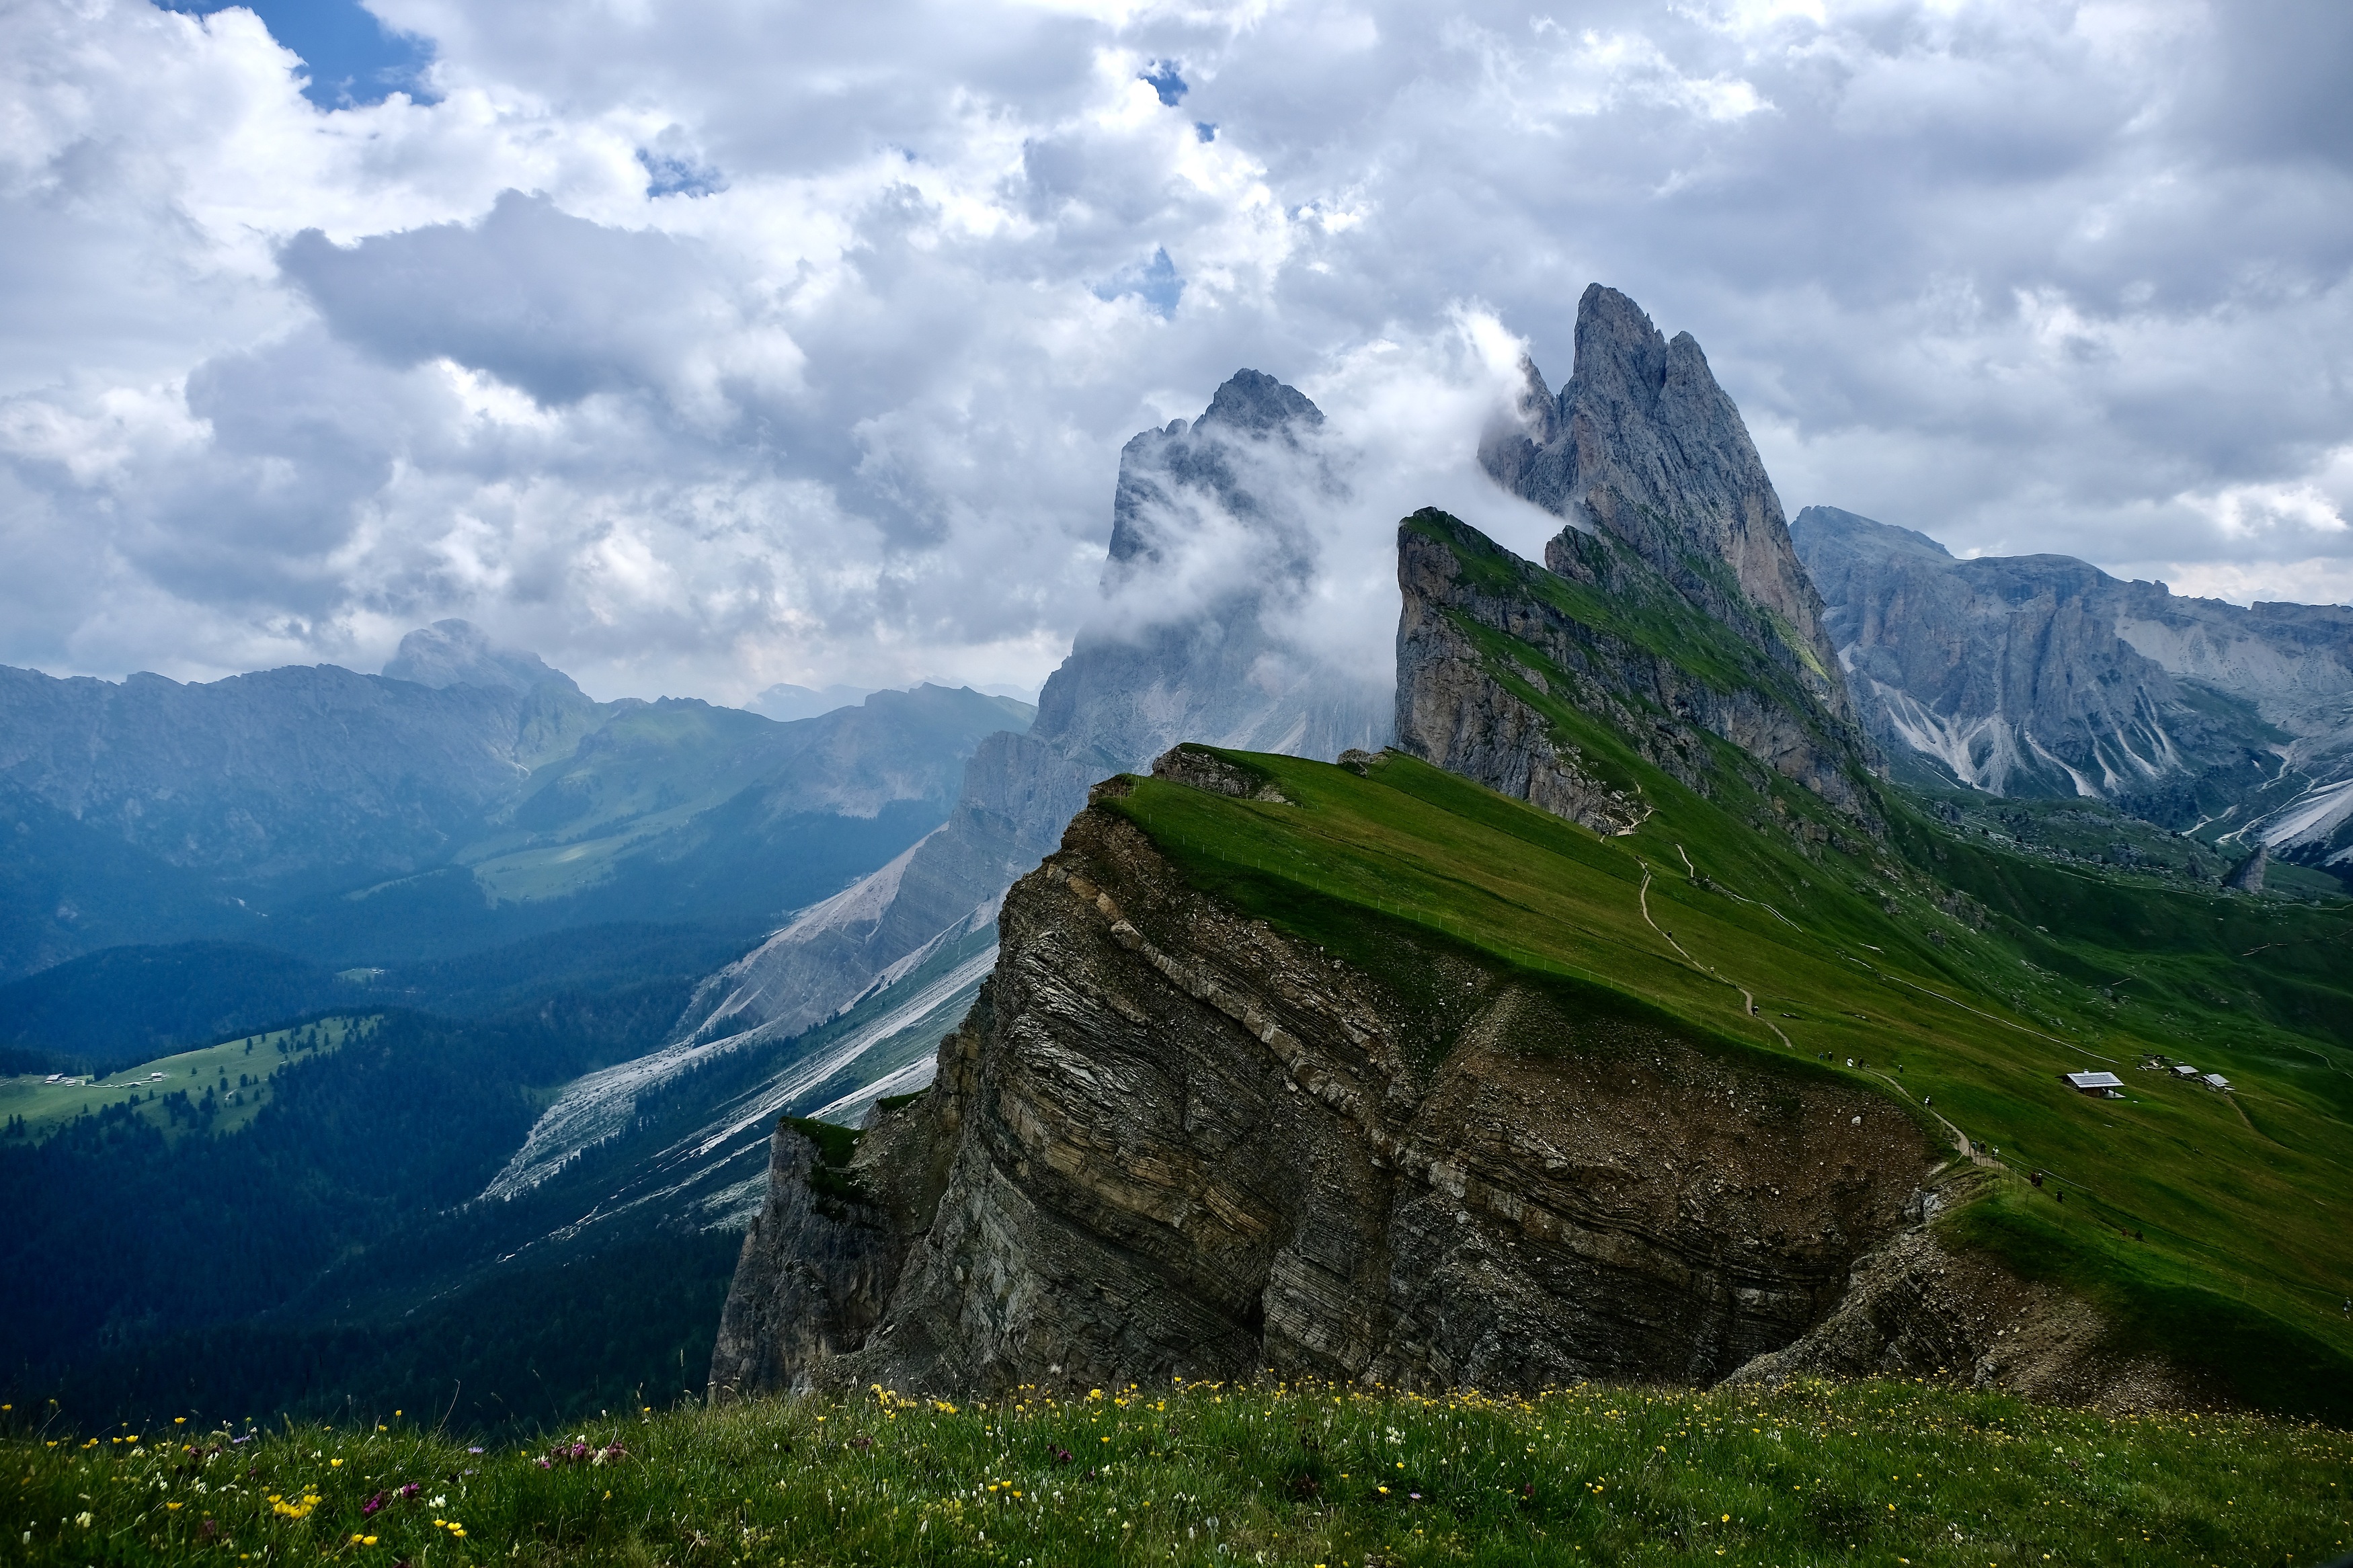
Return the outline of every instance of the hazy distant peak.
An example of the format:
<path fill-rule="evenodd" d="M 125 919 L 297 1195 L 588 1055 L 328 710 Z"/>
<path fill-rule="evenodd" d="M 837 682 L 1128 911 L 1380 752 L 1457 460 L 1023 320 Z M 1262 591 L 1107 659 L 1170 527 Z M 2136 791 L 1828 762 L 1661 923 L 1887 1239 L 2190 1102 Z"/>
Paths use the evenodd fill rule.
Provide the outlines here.
<path fill-rule="evenodd" d="M 1913 530 L 1881 522 L 1835 507 L 1816 505 L 1803 509 L 1790 525 L 1801 558 L 1808 557 L 1816 546 L 1809 542 L 1810 538 L 1833 536 L 1850 550 L 1871 554 L 1923 554 L 1949 562 L 1951 552 L 1936 540 Z"/>
<path fill-rule="evenodd" d="M 407 633 L 382 672 L 385 677 L 438 689 L 460 686 L 527 691 L 550 683 L 576 693 L 576 684 L 528 650 L 496 646 L 482 629 L 463 619 L 451 618 Z"/>
<path fill-rule="evenodd" d="M 1105 584 L 1118 582 L 1138 560 L 1157 565 L 1173 541 L 1163 534 L 1189 531 L 1195 503 L 1204 501 L 1259 531 L 1276 535 L 1286 531 L 1253 491 L 1250 451 L 1265 442 L 1297 450 L 1302 433 L 1322 426 L 1325 416 L 1305 395 L 1263 372 L 1240 369 L 1217 389 L 1208 408 L 1189 425 L 1182 419 L 1138 434 L 1122 449 Z M 1303 576 L 1308 567 L 1298 541 L 1288 541 L 1275 575 L 1290 579 Z"/>
<path fill-rule="evenodd" d="M 812 689 L 790 683 L 778 683 L 769 687 L 744 704 L 746 709 L 777 721 L 790 721 L 818 717 L 840 708 L 859 705 L 871 694 L 872 689 L 841 684 L 829 685 L 822 689 Z"/>

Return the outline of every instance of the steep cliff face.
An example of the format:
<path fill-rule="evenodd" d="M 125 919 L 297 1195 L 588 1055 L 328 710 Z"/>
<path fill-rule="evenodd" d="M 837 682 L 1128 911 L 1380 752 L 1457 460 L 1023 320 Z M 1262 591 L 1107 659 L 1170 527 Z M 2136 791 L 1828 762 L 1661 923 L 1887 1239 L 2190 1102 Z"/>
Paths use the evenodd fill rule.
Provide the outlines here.
<path fill-rule="evenodd" d="M 1568 520 L 1572 533 L 1600 533 L 1623 543 L 1690 604 L 1781 660 L 1836 720 L 1854 716 L 1822 620 L 1822 603 L 1796 556 L 1782 508 L 1736 405 L 1715 380 L 1699 344 L 1687 331 L 1667 341 L 1630 298 L 1597 283 L 1578 301 L 1572 376 L 1555 397 L 1533 362 L 1524 362 L 1526 383 L 1514 420 L 1490 433 L 1480 450 L 1482 466 L 1505 489 Z M 1565 535 L 1561 550 L 1590 554 Z"/>
<path fill-rule="evenodd" d="M 2176 829 L 2199 825 L 2316 863 L 2343 853 L 2353 839 L 2353 612 L 2338 606 L 2240 605 L 2175 596 L 2160 584 L 2119 581 L 2073 558 L 2046 555 L 1957 560 L 1927 537 L 1828 507 L 1801 512 L 1793 535 L 1830 607 L 1828 626 L 1869 724 L 1888 754 L 1917 774 L 2009 795 L 2100 797 Z"/>
<path fill-rule="evenodd" d="M 2102 1397 L 2121 1376 L 2089 1353 L 2105 1336 L 2097 1313 L 1939 1244 L 1930 1225 L 1948 1192 L 1974 1176 L 1897 1104 L 1851 1081 L 1708 1045 L 1665 1019 L 1560 989 L 1402 928 L 1379 976 L 1191 887 L 1116 802 L 1116 781 L 1072 822 L 1060 849 L 1008 895 L 999 966 L 965 1026 L 942 1043 L 938 1080 L 921 1100 L 879 1115 L 844 1172 L 850 1201 L 811 1189 L 806 1142 L 781 1128 L 771 1194 L 738 1271 L 712 1375 L 715 1393 L 886 1385 L 934 1393 L 1160 1379 L 1310 1375 L 1412 1387 L 1535 1387 L 1594 1377 L 1704 1383 L 1827 1370 L 1898 1374 L 1949 1369 L 2016 1387 Z M 1220 795 L 1271 799 L 1249 775 L 1220 780 L 1195 756 L 1159 771 Z M 2006 1353 L 2031 1328 L 2036 1353 Z"/>
<path fill-rule="evenodd" d="M 1861 824 L 1876 822 L 1855 730 L 1827 710 L 1783 662 L 1682 600 L 1643 561 L 1607 541 L 1567 531 L 1548 547 L 1546 569 L 1524 562 L 1446 514 L 1425 510 L 1399 527 L 1399 577 L 1403 601 L 1398 645 L 1397 744 L 1406 752 L 1607 834 L 1630 832 L 1650 813 L 1639 788 L 1609 757 L 1625 749 L 1707 796 L 1729 772 L 1761 788 L 1767 771 L 1799 782 Z"/>
<path fill-rule="evenodd" d="M 1008 895 L 1000 960 L 983 1006 L 941 1049 L 941 1079 L 922 1101 L 885 1117 L 848 1167 L 863 1207 L 829 1215 L 809 1196 L 800 1139 L 780 1131 L 776 1184 L 740 1270 L 713 1384 L 744 1391 L 882 1381 L 905 1388 L 993 1388 L 1025 1383 L 1302 1373 L 1403 1384 L 1525 1386 L 1592 1376 L 1712 1381 L 1799 1340 L 1837 1308 L 1855 1261 L 1915 1221 L 1938 1152 L 1903 1110 L 1857 1088 L 1743 1064 L 1642 1016 L 1598 1009 L 1424 943 L 1411 995 L 1187 887 L 1132 822 L 1098 806 L 1075 818 L 1060 850 Z"/>

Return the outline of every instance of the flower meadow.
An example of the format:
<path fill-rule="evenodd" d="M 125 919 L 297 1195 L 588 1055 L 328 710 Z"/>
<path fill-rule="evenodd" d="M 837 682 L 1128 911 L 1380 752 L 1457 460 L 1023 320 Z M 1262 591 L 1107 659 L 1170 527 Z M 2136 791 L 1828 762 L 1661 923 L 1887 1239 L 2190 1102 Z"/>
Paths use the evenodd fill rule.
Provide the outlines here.
<path fill-rule="evenodd" d="M 1703 1391 L 1590 1384 L 1524 1398 L 1298 1384 L 1175 1384 L 1161 1388 L 1023 1390 L 990 1403 L 915 1398 L 878 1387 L 853 1400 L 808 1397 L 618 1412 L 529 1447 L 473 1446 L 402 1411 L 353 1428 L 175 1421 L 99 1436 L 72 1433 L 62 1411 L 4 1411 L 7 1506 L 0 1561 L 52 1563 L 353 1564 L 353 1568 L 456 1568 L 468 1563 L 789 1564 L 1280 1564 L 1286 1568 L 1636 1563 L 1989 1565 L 2320 1563 L 2353 1550 L 2353 1433 L 2211 1413 L 2107 1416 L 1923 1383 L 1794 1384 L 1781 1388 Z"/>

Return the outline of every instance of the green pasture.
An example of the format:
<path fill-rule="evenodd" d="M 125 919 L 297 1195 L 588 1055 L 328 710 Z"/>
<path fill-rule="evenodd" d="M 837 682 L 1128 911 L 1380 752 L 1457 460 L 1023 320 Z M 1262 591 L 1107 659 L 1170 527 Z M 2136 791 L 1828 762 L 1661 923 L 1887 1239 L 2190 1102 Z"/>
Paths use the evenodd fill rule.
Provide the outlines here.
<path fill-rule="evenodd" d="M 9 1128 L 8 1136 L 37 1142 L 79 1117 L 125 1102 L 134 1105 L 138 1115 L 173 1137 L 203 1124 L 214 1135 L 237 1131 L 247 1125 L 272 1096 L 271 1080 L 290 1065 L 337 1051 L 351 1039 L 366 1036 L 378 1020 L 369 1016 L 329 1016 L 154 1059 L 115 1073 L 94 1078 L 86 1075 L 51 1085 L 43 1074 L 0 1078 L 0 1125 Z M 199 1117 L 174 1116 L 166 1100 L 182 1094 Z M 199 1110 L 208 1098 L 213 1103 L 208 1115 Z"/>

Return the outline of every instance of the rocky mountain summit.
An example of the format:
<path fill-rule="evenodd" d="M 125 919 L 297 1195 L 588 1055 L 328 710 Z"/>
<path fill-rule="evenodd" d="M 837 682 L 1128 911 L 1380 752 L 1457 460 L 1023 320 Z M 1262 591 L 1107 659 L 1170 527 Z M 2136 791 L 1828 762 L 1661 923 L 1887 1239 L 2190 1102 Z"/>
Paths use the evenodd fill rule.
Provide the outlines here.
<path fill-rule="evenodd" d="M 1386 682 L 1333 667 L 1280 634 L 1275 617 L 1308 584 L 1316 563 L 1293 501 L 1298 487 L 1333 483 L 1316 442 L 1324 416 L 1306 396 L 1262 372 L 1242 370 L 1219 387 L 1200 418 L 1140 433 L 1122 451 L 1103 580 L 1104 615 L 1080 633 L 1071 654 L 1046 682 L 1029 728 L 984 739 L 965 766 L 961 790 L 945 824 L 908 854 L 777 933 L 710 985 L 696 1038 L 709 1041 L 756 1028 L 790 1033 L 822 1021 L 993 921 L 1003 891 L 1051 851 L 1094 779 L 1139 767 L 1182 738 L 1321 758 L 1388 740 L 1390 695 Z M 1205 586 L 1193 559 L 1212 530 L 1225 555 Z"/>
<path fill-rule="evenodd" d="M 1828 628 L 1882 750 L 1906 777 L 2006 795 L 2098 797 L 2163 826 L 2270 850 L 2305 864 L 2345 863 L 2353 851 L 2353 609 L 2266 603 L 2249 607 L 2174 595 L 2161 584 L 2121 581 L 2070 556 L 1955 558 L 1927 536 L 1828 507 L 1804 510 L 1793 529 L 1799 552 L 1828 603 Z"/>
<path fill-rule="evenodd" d="M 1630 298 L 1596 282 L 1581 295 L 1576 320 L 1572 374 L 1555 396 L 1532 360 L 1522 362 L 1525 382 L 1514 419 L 1490 431 L 1480 447 L 1481 464 L 1502 487 L 1566 519 L 1570 527 L 1546 551 L 1546 566 L 1560 575 L 1623 594 L 1620 545 L 1694 608 L 1782 661 L 1836 721 L 1854 716 L 1822 620 L 1822 603 L 1797 556 L 1779 500 L 1734 402 L 1716 383 L 1698 342 L 1686 331 L 1668 341 Z"/>
<path fill-rule="evenodd" d="M 1704 795 L 1725 765 L 1794 778 L 1862 824 L 1873 822 L 1868 752 L 1811 584 L 1799 564 L 1779 502 L 1737 411 L 1688 332 L 1667 341 L 1627 296 L 1595 284 L 1579 300 L 1572 376 L 1555 398 L 1532 362 L 1515 419 L 1487 434 L 1480 459 L 1498 484 L 1562 516 L 1567 524 L 1546 547 L 1544 566 L 1520 561 L 1440 512 L 1419 512 L 1401 527 L 1397 734 L 1399 748 L 1606 833 L 1630 832 L 1651 810 L 1606 758 L 1624 746 Z M 1535 653 L 1543 668 L 1497 651 L 1499 637 Z"/>

